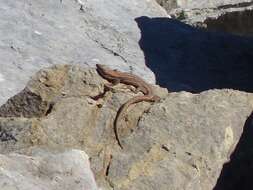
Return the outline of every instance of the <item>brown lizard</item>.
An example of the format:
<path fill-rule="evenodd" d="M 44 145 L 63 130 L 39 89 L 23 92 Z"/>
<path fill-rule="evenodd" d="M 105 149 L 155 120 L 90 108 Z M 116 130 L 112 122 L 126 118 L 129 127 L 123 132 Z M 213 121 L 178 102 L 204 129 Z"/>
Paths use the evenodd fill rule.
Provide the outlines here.
<path fill-rule="evenodd" d="M 145 82 L 144 80 L 137 76 L 129 73 L 117 71 L 118 70 L 112 70 L 107 68 L 103 65 L 99 64 L 96 64 L 97 70 L 97 71 L 102 77 L 110 82 L 115 85 L 116 84 L 121 83 L 134 86 L 137 90 L 141 91 L 144 95 L 134 97 L 129 100 L 120 107 L 117 113 L 116 117 L 114 121 L 114 130 L 117 142 L 118 142 L 119 146 L 123 149 L 123 147 L 120 141 L 118 134 L 118 124 L 119 122 L 122 118 L 130 105 L 136 103 L 143 101 L 154 102 L 160 100 L 160 97 L 154 94 L 153 90 L 151 85 Z"/>

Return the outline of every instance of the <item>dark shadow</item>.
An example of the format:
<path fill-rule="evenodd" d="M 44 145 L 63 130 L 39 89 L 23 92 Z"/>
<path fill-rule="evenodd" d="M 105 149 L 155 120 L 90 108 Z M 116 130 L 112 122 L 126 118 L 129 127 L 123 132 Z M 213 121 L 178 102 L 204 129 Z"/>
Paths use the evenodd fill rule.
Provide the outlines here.
<path fill-rule="evenodd" d="M 219 178 L 215 187 L 214 186 L 214 190 L 249 190 L 253 189 L 253 114 L 250 116 L 245 123 L 243 133 L 238 144 L 237 145 L 234 151 L 230 157 L 230 161 L 228 163 L 224 164 Z"/>
<path fill-rule="evenodd" d="M 241 37 L 229 34 L 213 32 L 208 32 L 185 24 L 173 19 L 165 18 L 151 18 L 144 16 L 135 19 L 141 31 L 141 37 L 139 44 L 144 53 L 146 64 L 156 75 L 157 84 L 168 89 L 170 91 L 182 91 L 199 92 L 215 88 L 221 89 L 224 88 L 230 88 L 249 92 L 253 92 L 253 38 Z"/>
<path fill-rule="evenodd" d="M 213 31 L 222 31 L 229 32 L 234 34 L 248 36 L 252 36 L 253 34 L 253 10 L 241 10 L 243 11 L 226 12 L 228 13 L 222 15 L 217 18 L 208 18 L 203 22 L 205 23 L 208 30 Z"/>

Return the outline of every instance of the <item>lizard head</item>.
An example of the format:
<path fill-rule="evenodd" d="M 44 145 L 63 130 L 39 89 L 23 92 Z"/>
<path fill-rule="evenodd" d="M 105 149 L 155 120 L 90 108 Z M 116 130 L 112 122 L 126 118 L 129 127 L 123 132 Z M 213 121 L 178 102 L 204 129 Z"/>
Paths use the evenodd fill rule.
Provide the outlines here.
<path fill-rule="evenodd" d="M 97 70 L 100 74 L 104 74 L 106 72 L 106 68 L 105 65 L 100 64 L 96 64 Z"/>
<path fill-rule="evenodd" d="M 96 64 L 96 67 L 100 68 L 104 68 L 105 66 L 101 64 Z"/>

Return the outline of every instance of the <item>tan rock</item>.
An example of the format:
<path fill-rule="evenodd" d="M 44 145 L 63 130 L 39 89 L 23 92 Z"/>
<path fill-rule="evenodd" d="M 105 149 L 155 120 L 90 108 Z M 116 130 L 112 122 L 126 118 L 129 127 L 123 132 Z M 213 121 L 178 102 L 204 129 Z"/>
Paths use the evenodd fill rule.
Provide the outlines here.
<path fill-rule="evenodd" d="M 151 104 L 152 103 L 143 102 L 130 106 L 129 110 L 119 127 L 119 133 L 124 149 L 120 149 L 116 141 L 113 126 L 113 121 L 120 106 L 130 98 L 136 95 L 123 84 L 116 85 L 113 91 L 104 92 L 103 85 L 109 82 L 100 77 L 94 69 L 85 69 L 78 66 L 62 65 L 56 67 L 48 68 L 36 74 L 28 84 L 25 90 L 33 93 L 48 106 L 39 113 L 33 109 L 29 110 L 29 104 L 33 99 L 29 100 L 23 107 L 19 100 L 28 100 L 27 93 L 22 92 L 12 98 L 0 108 L 2 116 L 11 115 L 16 106 L 20 108 L 19 113 L 26 113 L 27 117 L 0 118 L 1 133 L 0 138 L 0 147 L 1 153 L 13 152 L 21 152 L 26 155 L 35 147 L 41 147 L 51 150 L 57 150 L 77 148 L 83 150 L 89 155 L 92 169 L 95 174 L 97 183 L 105 189 L 162 189 L 193 189 L 212 189 L 215 185 L 220 173 L 223 164 L 228 161 L 230 156 L 241 136 L 244 123 L 252 110 L 252 94 L 229 90 L 212 90 L 197 94 L 183 92 L 177 93 L 169 93 L 164 89 L 156 87 L 156 91 L 162 98 L 160 102 Z M 16 112 L 13 116 L 25 116 Z M 34 108 L 41 104 L 34 104 Z"/>

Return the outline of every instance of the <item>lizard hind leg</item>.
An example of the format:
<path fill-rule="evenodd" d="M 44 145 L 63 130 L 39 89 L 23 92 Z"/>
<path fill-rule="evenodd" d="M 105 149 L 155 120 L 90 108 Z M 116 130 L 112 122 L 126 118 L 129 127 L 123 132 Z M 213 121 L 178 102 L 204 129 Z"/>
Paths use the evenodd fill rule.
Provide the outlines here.
<path fill-rule="evenodd" d="M 121 80 L 115 79 L 110 81 L 112 82 L 110 83 L 104 84 L 105 90 L 108 91 L 114 91 L 114 88 L 113 87 L 121 82 L 119 81 Z"/>
<path fill-rule="evenodd" d="M 138 87 L 134 89 L 134 93 L 136 94 L 140 92 L 142 92 L 141 86 L 140 88 L 138 85 Z"/>
<path fill-rule="evenodd" d="M 136 87 L 129 85 L 131 86 L 128 86 L 125 88 L 136 94 L 143 91 L 142 90 L 140 87 Z"/>
<path fill-rule="evenodd" d="M 108 83 L 109 84 L 104 84 L 105 91 L 113 91 L 114 89 L 112 84 Z"/>
<path fill-rule="evenodd" d="M 134 88 L 136 87 L 129 85 L 131 86 L 127 86 L 123 89 L 131 90 L 130 91 L 136 94 L 140 91 L 136 89 L 138 88 Z"/>
<path fill-rule="evenodd" d="M 120 83 L 120 79 L 114 78 L 116 79 L 111 80 L 112 85 L 114 86 Z"/>

